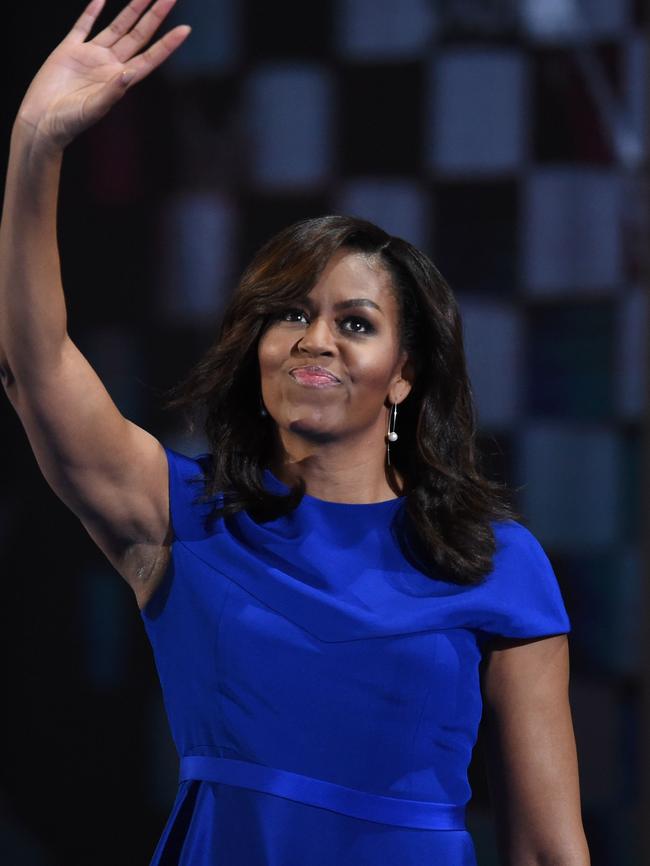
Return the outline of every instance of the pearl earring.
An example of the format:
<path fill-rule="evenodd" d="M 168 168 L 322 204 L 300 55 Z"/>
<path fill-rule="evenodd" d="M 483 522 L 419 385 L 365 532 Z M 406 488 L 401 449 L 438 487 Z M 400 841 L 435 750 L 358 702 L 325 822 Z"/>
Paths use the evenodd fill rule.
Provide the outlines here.
<path fill-rule="evenodd" d="M 389 423 L 389 428 L 388 437 L 389 441 L 394 442 L 398 440 L 398 435 L 395 430 L 396 421 L 397 413 L 397 404 L 393 404 L 390 416 Z"/>
<path fill-rule="evenodd" d="M 389 416 L 389 427 L 387 437 L 387 462 L 390 466 L 390 443 L 398 440 L 398 435 L 395 429 L 396 425 L 397 409 L 397 404 L 393 403 Z"/>
<path fill-rule="evenodd" d="M 260 407 L 259 412 L 262 417 L 264 417 L 268 415 L 268 413 L 263 403 L 261 393 L 260 396 L 259 401 L 259 405 Z"/>

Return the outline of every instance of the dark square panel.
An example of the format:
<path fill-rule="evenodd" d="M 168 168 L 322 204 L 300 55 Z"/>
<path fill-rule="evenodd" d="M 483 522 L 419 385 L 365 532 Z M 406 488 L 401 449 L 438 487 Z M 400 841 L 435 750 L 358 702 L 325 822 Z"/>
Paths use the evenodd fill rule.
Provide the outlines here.
<path fill-rule="evenodd" d="M 340 149 L 342 170 L 345 175 L 368 174 L 413 174 L 419 172 L 422 152 L 422 119 L 423 67 L 418 63 L 401 64 L 346 66 L 340 70 Z"/>
<path fill-rule="evenodd" d="M 446 0 L 437 4 L 441 32 L 445 42 L 457 41 L 465 43 L 469 41 L 497 41 L 501 43 L 512 40 L 517 36 L 519 20 L 517 5 L 510 0 L 458 0 Z"/>
<path fill-rule="evenodd" d="M 630 605 L 638 592 L 638 577 L 630 569 L 623 566 L 625 551 L 624 547 L 615 546 L 602 552 L 579 555 L 561 554 L 547 550 L 559 582 L 572 627 L 572 665 L 600 673 L 620 674 L 629 666 L 633 653 L 627 641 L 634 638 L 630 632 L 638 629 L 638 605 Z"/>
<path fill-rule="evenodd" d="M 536 417 L 558 417 L 589 421 L 605 421 L 613 414 L 614 376 L 615 310 L 613 301 L 606 300 L 593 302 L 559 302 L 529 308 L 527 320 L 528 338 L 526 342 L 527 360 L 527 376 L 525 394 L 529 411 Z"/>
<path fill-rule="evenodd" d="M 176 179 L 175 188 L 232 190 L 242 184 L 246 175 L 249 145 L 243 120 L 244 102 L 242 95 L 245 80 L 241 75 L 197 76 L 188 81 L 176 82 L 171 95 L 172 100 L 168 111 L 174 119 L 174 146 Z"/>
<path fill-rule="evenodd" d="M 263 196 L 251 196 L 242 202 L 242 220 L 243 232 L 241 246 L 240 271 L 245 268 L 255 253 L 265 242 L 282 229 L 299 220 L 325 215 L 330 212 L 331 207 L 327 196 Z"/>
<path fill-rule="evenodd" d="M 69 199 L 62 210 L 59 233 L 63 281 L 68 301 L 70 326 L 72 333 L 88 325 L 97 326 L 138 321 L 145 323 L 150 321 L 152 296 L 155 289 L 152 273 L 152 257 L 155 253 L 153 238 L 155 222 L 151 220 L 151 209 L 146 203 L 117 207 L 100 207 L 87 203 L 84 209 L 74 210 Z"/>
<path fill-rule="evenodd" d="M 156 329 L 152 328 L 142 336 L 142 347 L 149 361 L 145 386 L 147 402 L 146 410 L 149 417 L 147 428 L 160 437 L 163 432 L 177 427 L 184 430 L 185 424 L 193 414 L 165 408 L 170 388 L 182 382 L 215 341 L 218 330 L 218 322 L 213 320 L 205 323 L 203 327 L 158 321 Z M 201 422 L 203 416 L 199 412 L 194 420 Z"/>
<path fill-rule="evenodd" d="M 307 3 L 302 0 L 279 0 L 279 2 L 260 2 L 260 0 L 249 0 L 245 3 L 244 24 L 244 43 L 249 62 L 257 62 L 261 60 L 280 58 L 300 58 L 308 60 L 320 59 L 330 54 L 332 37 L 331 11 L 332 3 L 327 0 L 315 3 Z"/>
<path fill-rule="evenodd" d="M 439 184 L 434 191 L 435 228 L 434 247 L 436 263 L 454 290 L 488 293 L 496 295 L 513 294 L 517 285 L 518 262 L 517 224 L 518 206 L 516 183 L 510 181 Z"/>
<path fill-rule="evenodd" d="M 598 109 L 590 79 L 577 59 L 575 52 L 556 49 L 533 52 L 533 149 L 536 162 L 585 162 L 593 164 L 611 164 L 615 159 L 610 142 L 610 133 Z M 597 47 L 591 55 L 591 61 L 612 91 L 616 100 L 620 99 L 620 59 L 618 47 L 605 44 Z"/>

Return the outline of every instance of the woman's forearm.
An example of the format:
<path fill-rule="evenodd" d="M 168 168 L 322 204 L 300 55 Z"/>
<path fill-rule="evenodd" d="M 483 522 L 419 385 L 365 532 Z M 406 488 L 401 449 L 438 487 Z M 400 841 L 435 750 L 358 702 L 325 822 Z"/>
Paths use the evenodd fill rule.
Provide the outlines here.
<path fill-rule="evenodd" d="M 591 862 L 588 850 L 585 843 L 578 843 L 575 851 L 564 854 L 555 852 L 544 854 L 532 855 L 527 857 L 517 856 L 504 859 L 504 866 L 590 866 Z"/>
<path fill-rule="evenodd" d="M 123 97 L 127 90 L 146 77 L 183 43 L 192 29 L 186 25 L 178 25 L 152 44 L 147 45 L 174 4 L 160 1 L 142 15 L 149 3 L 130 3 L 110 26 L 89 38 L 104 2 L 93 0 L 36 74 L 25 95 L 13 128 L 0 233 L 0 369 L 4 386 L 21 391 L 22 386 L 49 382 L 44 376 L 59 360 L 65 347 L 69 347 L 65 301 L 61 281 L 56 224 L 57 201 L 63 148 L 103 117 Z"/>
<path fill-rule="evenodd" d="M 13 127 L 0 231 L 0 369 L 5 387 L 19 387 L 48 368 L 58 358 L 67 334 L 67 315 L 61 278 L 57 234 L 57 205 L 62 156 L 62 150 L 39 141 L 38 137 L 18 119 Z"/>

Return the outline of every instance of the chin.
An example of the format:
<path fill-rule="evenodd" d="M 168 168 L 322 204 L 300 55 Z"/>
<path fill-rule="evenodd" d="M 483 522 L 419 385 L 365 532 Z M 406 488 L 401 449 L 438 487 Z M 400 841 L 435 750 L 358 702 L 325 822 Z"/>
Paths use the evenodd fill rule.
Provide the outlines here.
<path fill-rule="evenodd" d="M 332 431 L 328 431 L 302 420 L 298 420 L 290 423 L 289 428 L 290 432 L 310 441 L 323 444 L 333 442 L 338 438 Z"/>

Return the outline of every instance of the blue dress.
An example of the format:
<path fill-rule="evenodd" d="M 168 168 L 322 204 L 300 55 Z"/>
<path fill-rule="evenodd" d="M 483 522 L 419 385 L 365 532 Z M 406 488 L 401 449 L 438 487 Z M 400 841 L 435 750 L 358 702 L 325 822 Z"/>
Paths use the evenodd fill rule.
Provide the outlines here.
<path fill-rule="evenodd" d="M 291 515 L 258 525 L 244 512 L 218 522 L 206 533 L 203 519 L 210 506 L 194 504 L 204 458 L 191 459 L 168 449 L 173 538 L 171 563 L 162 583 L 141 613 L 154 654 L 173 737 L 181 759 L 178 794 L 151 866 L 393 866 L 476 866 L 474 846 L 464 824 L 464 808 L 471 794 L 466 775 L 482 711 L 478 663 L 490 636 L 531 637 L 565 633 L 571 628 L 554 573 L 538 542 L 521 524 L 511 521 L 495 524 L 497 543 L 494 568 L 483 584 L 471 588 L 429 578 L 406 562 L 390 530 L 403 498 L 368 504 L 333 504 L 307 495 Z M 270 490 L 286 492 L 287 487 L 266 469 L 264 482 Z"/>

